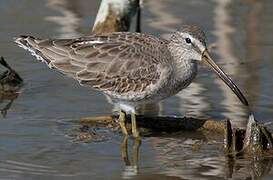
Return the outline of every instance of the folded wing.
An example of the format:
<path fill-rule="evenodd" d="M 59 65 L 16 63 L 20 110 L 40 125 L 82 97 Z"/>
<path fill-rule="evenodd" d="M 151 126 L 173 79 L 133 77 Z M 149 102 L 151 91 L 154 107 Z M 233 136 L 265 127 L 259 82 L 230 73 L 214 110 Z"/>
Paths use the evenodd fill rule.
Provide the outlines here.
<path fill-rule="evenodd" d="M 158 39 L 150 36 L 144 38 L 142 34 L 132 33 L 112 33 L 112 34 L 96 36 L 90 36 L 74 39 L 53 40 L 49 39 L 43 40 L 28 36 L 21 36 L 14 41 L 20 46 L 30 51 L 37 59 L 47 63 L 50 68 L 56 69 L 64 74 L 72 77 L 78 80 L 81 85 L 88 86 L 104 91 L 120 94 L 126 93 L 131 91 L 140 92 L 144 91 L 149 85 L 156 84 L 160 77 L 159 66 L 163 65 L 160 58 L 155 51 L 165 51 L 161 48 L 155 48 L 156 44 L 159 42 L 164 45 L 164 41 Z"/>

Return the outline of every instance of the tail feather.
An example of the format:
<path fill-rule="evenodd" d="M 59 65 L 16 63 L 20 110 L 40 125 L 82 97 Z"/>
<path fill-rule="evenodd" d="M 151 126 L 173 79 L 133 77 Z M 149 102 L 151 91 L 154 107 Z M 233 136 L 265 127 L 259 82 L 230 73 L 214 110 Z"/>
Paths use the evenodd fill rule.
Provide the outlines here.
<path fill-rule="evenodd" d="M 78 72 L 85 68 L 85 64 L 83 63 L 76 63 L 75 64 L 76 60 L 72 59 L 69 53 L 71 50 L 69 47 L 70 44 L 74 42 L 74 40 L 69 40 L 71 39 L 65 40 L 43 39 L 38 39 L 31 36 L 20 36 L 14 40 L 17 44 L 18 46 L 23 48 L 28 51 L 39 60 L 46 63 L 47 64 L 49 68 L 58 70 L 60 72 L 68 76 L 74 77 L 76 74 Z"/>
<path fill-rule="evenodd" d="M 15 43 L 17 43 L 18 46 L 23 48 L 23 49 L 27 50 L 34 56 L 39 60 L 43 62 L 47 63 L 48 66 L 51 61 L 42 54 L 40 50 L 39 52 L 38 43 L 42 40 L 38 39 L 37 39 L 31 36 L 27 36 L 23 35 L 14 39 Z"/>

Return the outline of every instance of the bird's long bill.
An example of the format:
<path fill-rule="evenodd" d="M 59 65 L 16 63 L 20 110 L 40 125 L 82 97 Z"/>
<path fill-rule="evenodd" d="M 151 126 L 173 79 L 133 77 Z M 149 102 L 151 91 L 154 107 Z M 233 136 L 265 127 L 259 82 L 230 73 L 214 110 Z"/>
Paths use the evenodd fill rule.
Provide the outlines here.
<path fill-rule="evenodd" d="M 212 60 L 207 51 L 208 50 L 205 50 L 202 55 L 202 61 L 214 70 L 215 73 L 224 81 L 226 85 L 228 85 L 230 88 L 237 96 L 244 105 L 248 106 L 248 102 L 244 96 L 234 82 L 233 82 L 231 78 L 227 76 L 225 72 Z"/>

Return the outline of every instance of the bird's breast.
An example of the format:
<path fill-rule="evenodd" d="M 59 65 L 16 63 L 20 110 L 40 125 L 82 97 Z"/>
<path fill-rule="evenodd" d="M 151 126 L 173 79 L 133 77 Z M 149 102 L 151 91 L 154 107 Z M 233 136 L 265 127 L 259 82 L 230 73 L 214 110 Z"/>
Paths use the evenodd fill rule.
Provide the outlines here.
<path fill-rule="evenodd" d="M 170 84 L 168 85 L 169 87 L 169 89 L 172 94 L 176 94 L 177 93 L 188 86 L 193 80 L 196 77 L 197 73 L 197 65 L 196 61 L 188 61 L 190 62 L 185 62 L 181 64 L 176 66 L 171 77 L 170 76 L 171 80 L 169 80 Z"/>

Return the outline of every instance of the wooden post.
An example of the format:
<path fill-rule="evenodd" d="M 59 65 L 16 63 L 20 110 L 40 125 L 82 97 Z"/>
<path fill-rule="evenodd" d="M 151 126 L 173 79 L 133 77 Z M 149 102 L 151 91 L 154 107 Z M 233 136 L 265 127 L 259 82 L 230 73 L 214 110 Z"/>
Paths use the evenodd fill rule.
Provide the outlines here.
<path fill-rule="evenodd" d="M 132 19 L 137 12 L 140 13 L 140 6 L 139 4 L 140 0 L 102 0 L 100 6 L 99 10 L 96 17 L 92 32 L 97 34 L 110 32 L 114 32 L 129 31 L 130 26 L 131 22 Z M 140 24 L 138 24 L 136 29 L 139 29 Z M 136 21 L 139 23 L 140 19 Z M 140 17 L 140 15 L 137 16 Z"/>

